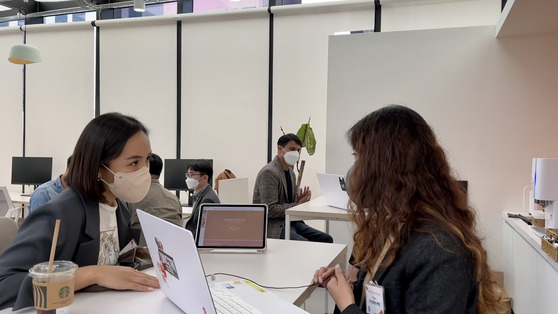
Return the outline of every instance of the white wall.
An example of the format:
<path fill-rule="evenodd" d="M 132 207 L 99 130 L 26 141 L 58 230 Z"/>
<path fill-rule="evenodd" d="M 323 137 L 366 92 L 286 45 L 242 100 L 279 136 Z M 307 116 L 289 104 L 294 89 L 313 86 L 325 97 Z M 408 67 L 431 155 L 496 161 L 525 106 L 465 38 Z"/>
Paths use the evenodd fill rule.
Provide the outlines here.
<path fill-rule="evenodd" d="M 344 137 L 346 130 L 365 114 L 391 103 L 407 105 L 420 113 L 433 128 L 445 149 L 458 178 L 469 181 L 469 199 L 478 212 L 479 232 L 486 238 L 485 243 L 493 265 L 497 269 L 501 266 L 502 228 L 501 211 L 521 211 L 522 187 L 530 183 L 531 157 L 555 157 L 558 153 L 558 147 L 551 144 L 553 134 L 558 134 L 558 125 L 553 121 L 558 114 L 557 100 L 558 62 L 553 53 L 558 47 L 558 36 L 540 36 L 495 38 L 495 26 L 335 36 L 330 39 L 330 54 L 328 94 L 327 171 L 343 173 L 353 161 Z"/>

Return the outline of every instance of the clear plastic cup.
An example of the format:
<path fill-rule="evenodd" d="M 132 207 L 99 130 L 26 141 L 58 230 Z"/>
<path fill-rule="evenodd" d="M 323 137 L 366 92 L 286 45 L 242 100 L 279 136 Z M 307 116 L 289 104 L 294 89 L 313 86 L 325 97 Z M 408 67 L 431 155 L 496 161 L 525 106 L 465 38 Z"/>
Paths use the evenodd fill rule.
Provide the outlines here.
<path fill-rule="evenodd" d="M 70 313 L 70 306 L 73 302 L 74 292 L 75 273 L 78 267 L 78 265 L 70 261 L 54 261 L 51 273 L 48 272 L 48 262 L 37 264 L 29 270 L 29 274 L 33 279 L 33 286 L 34 304 L 38 314 L 66 314 Z"/>

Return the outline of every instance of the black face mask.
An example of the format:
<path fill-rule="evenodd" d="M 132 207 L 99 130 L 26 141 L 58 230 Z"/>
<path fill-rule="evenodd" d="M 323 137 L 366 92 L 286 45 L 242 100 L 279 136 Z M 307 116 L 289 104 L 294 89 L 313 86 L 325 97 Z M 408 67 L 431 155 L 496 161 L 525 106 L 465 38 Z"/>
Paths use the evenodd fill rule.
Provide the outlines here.
<path fill-rule="evenodd" d="M 349 184 L 350 176 L 352 172 L 354 167 L 354 162 L 353 164 L 348 170 L 346 176 L 345 174 L 344 185 L 345 189 L 344 189 L 350 196 L 350 189 Z"/>

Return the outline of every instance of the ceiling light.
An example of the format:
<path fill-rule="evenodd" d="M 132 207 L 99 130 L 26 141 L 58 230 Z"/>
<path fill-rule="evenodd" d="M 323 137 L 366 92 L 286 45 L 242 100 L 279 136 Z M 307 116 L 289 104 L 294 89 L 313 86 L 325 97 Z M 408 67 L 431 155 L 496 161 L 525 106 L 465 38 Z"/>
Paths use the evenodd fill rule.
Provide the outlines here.
<path fill-rule="evenodd" d="M 145 12 L 145 4 L 144 0 L 134 0 L 134 11 L 139 12 Z"/>
<path fill-rule="evenodd" d="M 41 60 L 40 54 L 38 48 L 32 45 L 26 44 L 17 44 L 12 46 L 10 52 L 8 60 L 13 63 L 18 64 L 30 64 L 40 62 Z"/>
<path fill-rule="evenodd" d="M 0 5 L 0 11 L 5 11 L 12 10 L 12 8 L 2 5 Z"/>

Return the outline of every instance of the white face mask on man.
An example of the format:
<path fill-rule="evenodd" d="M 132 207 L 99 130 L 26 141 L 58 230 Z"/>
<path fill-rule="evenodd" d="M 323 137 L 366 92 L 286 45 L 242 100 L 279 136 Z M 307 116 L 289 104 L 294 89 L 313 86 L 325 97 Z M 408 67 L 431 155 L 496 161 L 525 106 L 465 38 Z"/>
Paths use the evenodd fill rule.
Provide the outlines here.
<path fill-rule="evenodd" d="M 185 181 L 187 185 L 188 189 L 194 189 L 194 190 L 198 187 L 199 183 L 200 182 L 196 179 L 188 177 Z"/>
<path fill-rule="evenodd" d="M 300 156 L 300 153 L 297 151 L 289 151 L 284 153 L 284 159 L 287 164 L 291 166 L 294 166 L 298 160 Z"/>
<path fill-rule="evenodd" d="M 142 200 L 147 194 L 149 190 L 151 182 L 151 176 L 147 167 L 143 167 L 135 172 L 127 173 L 119 172 L 115 173 L 103 164 L 103 166 L 114 175 L 114 179 L 113 183 L 108 183 L 101 178 L 100 179 L 106 184 L 107 184 L 111 192 L 120 200 L 131 203 L 136 203 Z"/>

